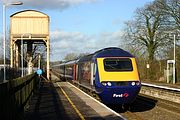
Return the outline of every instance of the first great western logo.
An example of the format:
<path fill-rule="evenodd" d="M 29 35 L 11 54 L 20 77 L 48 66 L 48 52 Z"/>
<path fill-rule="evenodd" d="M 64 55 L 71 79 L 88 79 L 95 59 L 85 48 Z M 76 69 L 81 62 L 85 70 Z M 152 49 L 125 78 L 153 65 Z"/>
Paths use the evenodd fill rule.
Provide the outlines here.
<path fill-rule="evenodd" d="M 128 97 L 130 95 L 128 93 L 124 93 L 122 94 L 113 94 L 113 97 L 116 98 Z"/>

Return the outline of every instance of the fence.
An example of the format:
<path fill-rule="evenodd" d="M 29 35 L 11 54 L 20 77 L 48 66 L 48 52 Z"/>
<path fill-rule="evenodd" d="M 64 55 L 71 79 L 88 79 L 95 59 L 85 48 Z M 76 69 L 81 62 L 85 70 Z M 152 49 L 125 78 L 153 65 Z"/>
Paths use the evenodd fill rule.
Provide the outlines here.
<path fill-rule="evenodd" d="M 37 84 L 37 78 L 35 74 L 32 74 L 24 77 L 11 80 L 10 80 L 6 82 L 0 83 L 0 117 L 7 120 L 19 120 L 23 119 L 22 117 L 24 110 L 26 107 L 29 100 L 33 93 L 33 91 L 35 88 Z"/>

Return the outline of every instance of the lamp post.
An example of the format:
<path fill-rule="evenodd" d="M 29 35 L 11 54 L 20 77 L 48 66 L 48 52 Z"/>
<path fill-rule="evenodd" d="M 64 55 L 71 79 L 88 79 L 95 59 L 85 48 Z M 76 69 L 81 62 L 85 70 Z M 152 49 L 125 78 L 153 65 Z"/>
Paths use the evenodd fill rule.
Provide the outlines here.
<path fill-rule="evenodd" d="M 21 35 L 21 77 L 25 76 L 24 75 L 24 71 L 23 67 L 24 67 L 23 61 L 24 57 L 23 52 L 23 38 L 25 35 L 29 36 L 29 40 L 31 36 L 31 34 L 29 33 L 25 33 Z"/>
<path fill-rule="evenodd" d="M 176 81 L 175 80 L 175 74 L 176 60 L 176 35 L 174 33 L 174 56 L 173 69 L 173 83 L 174 85 Z"/>
<path fill-rule="evenodd" d="M 24 4 L 21 2 L 13 2 L 11 3 L 3 3 L 3 21 L 2 19 L 3 23 L 3 47 L 4 61 L 4 82 L 6 79 L 6 66 L 5 68 L 6 62 L 6 7 L 10 5 L 20 5 Z"/>

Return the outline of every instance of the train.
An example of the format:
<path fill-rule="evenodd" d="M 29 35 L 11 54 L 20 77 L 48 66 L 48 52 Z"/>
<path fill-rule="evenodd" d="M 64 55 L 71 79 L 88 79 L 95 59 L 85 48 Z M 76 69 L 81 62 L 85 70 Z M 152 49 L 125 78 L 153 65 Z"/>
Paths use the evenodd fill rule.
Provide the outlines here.
<path fill-rule="evenodd" d="M 109 48 L 104 48 L 93 53 L 77 59 L 59 64 L 53 66 L 53 69 L 60 74 L 61 78 L 63 78 L 66 80 L 74 81 L 80 85 L 84 86 L 87 88 L 91 89 L 96 92 L 100 99 L 104 104 L 114 104 L 129 105 L 133 103 L 137 96 L 141 88 L 141 82 L 139 76 L 136 59 L 133 55 L 126 51 L 120 48 L 116 47 L 107 47 Z"/>

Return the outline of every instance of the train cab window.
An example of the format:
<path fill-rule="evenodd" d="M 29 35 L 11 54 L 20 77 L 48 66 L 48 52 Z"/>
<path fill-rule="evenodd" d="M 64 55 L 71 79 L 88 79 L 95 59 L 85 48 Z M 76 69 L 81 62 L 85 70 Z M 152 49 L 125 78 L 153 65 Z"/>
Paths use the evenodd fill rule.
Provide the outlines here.
<path fill-rule="evenodd" d="M 132 71 L 133 69 L 131 59 L 127 58 L 105 58 L 103 62 L 104 62 L 104 67 L 105 71 Z"/>

